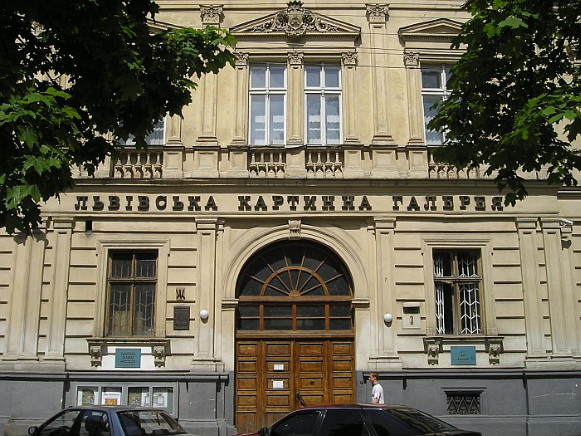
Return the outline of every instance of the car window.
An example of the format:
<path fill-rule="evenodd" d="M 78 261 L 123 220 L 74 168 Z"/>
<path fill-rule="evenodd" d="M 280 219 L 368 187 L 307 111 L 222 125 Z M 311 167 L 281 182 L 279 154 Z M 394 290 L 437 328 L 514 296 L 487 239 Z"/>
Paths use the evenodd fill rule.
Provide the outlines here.
<path fill-rule="evenodd" d="M 378 436 L 410 436 L 418 434 L 418 429 L 395 417 L 387 410 L 383 409 L 368 409 L 364 412 Z"/>
<path fill-rule="evenodd" d="M 106 413 L 101 411 L 87 410 L 81 419 L 81 422 L 79 428 L 79 436 L 109 436 L 110 432 L 108 418 Z"/>
<path fill-rule="evenodd" d="M 83 411 L 78 409 L 76 410 L 65 410 L 54 417 L 40 428 L 39 436 L 79 436 L 79 418 Z"/>
<path fill-rule="evenodd" d="M 356 409 L 331 409 L 327 410 L 323 419 L 323 423 L 319 435 L 322 436 L 368 436 L 369 433 L 365 425 L 360 411 Z"/>
<path fill-rule="evenodd" d="M 294 414 L 279 422 L 272 427 L 270 433 L 271 436 L 313 436 L 319 413 L 318 411 L 306 411 Z"/>
<path fill-rule="evenodd" d="M 457 428 L 438 419 L 422 412 L 418 410 L 402 408 L 400 409 L 390 409 L 390 413 L 407 424 L 412 426 L 420 430 L 425 433 L 453 430 L 457 430 Z"/>
<path fill-rule="evenodd" d="M 118 413 L 119 420 L 125 432 L 125 436 L 157 436 L 183 434 L 187 432 L 172 417 L 163 411 L 153 410 L 132 410 Z"/>

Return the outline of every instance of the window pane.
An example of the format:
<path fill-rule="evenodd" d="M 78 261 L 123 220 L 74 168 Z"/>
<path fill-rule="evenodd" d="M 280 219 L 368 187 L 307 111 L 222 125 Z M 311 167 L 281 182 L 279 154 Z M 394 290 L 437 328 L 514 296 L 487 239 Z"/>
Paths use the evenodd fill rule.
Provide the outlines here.
<path fill-rule="evenodd" d="M 239 319 L 238 326 L 239 330 L 259 330 L 259 320 L 257 319 Z"/>
<path fill-rule="evenodd" d="M 150 392 L 148 387 L 128 387 L 128 399 L 127 404 L 133 406 L 140 406 L 147 407 L 151 406 Z"/>
<path fill-rule="evenodd" d="M 438 70 L 422 70 L 422 88 L 441 89 L 442 87 L 441 76 L 441 72 Z"/>
<path fill-rule="evenodd" d="M 330 330 L 351 330 L 352 327 L 350 318 L 346 319 L 331 319 L 330 322 Z"/>
<path fill-rule="evenodd" d="M 141 278 L 156 278 L 156 265 L 157 257 L 155 253 L 137 253 L 136 256 L 136 277 Z"/>
<path fill-rule="evenodd" d="M 238 309 L 240 316 L 247 317 L 259 316 L 259 307 L 257 306 L 239 306 Z"/>
<path fill-rule="evenodd" d="M 325 99 L 326 108 L 325 106 L 326 126 L 326 140 L 327 144 L 336 144 L 340 143 L 340 125 L 339 102 L 339 95 L 327 95 Z"/>
<path fill-rule="evenodd" d="M 70 429 L 74 426 L 73 425 L 83 411 L 75 410 L 66 410 L 58 415 L 41 430 L 40 436 L 45 436 L 63 434 L 68 434 L 63 431 L 59 431 L 62 427 L 66 427 Z"/>
<path fill-rule="evenodd" d="M 358 410 L 338 410 L 328 409 L 319 434 L 324 435 L 350 435 L 365 436 L 369 434 L 364 424 L 361 414 Z"/>
<path fill-rule="evenodd" d="M 270 88 L 285 88 L 285 66 L 270 66 Z"/>
<path fill-rule="evenodd" d="M 270 144 L 284 144 L 285 140 L 284 135 L 284 95 L 270 95 Z"/>
<path fill-rule="evenodd" d="M 461 283 L 459 288 L 460 296 L 461 326 L 462 329 L 461 334 L 479 334 L 481 330 L 480 327 L 480 310 L 479 291 L 477 283 Z"/>
<path fill-rule="evenodd" d="M 308 143 L 321 143 L 321 106 L 320 95 L 316 94 L 308 94 L 307 97 L 307 139 Z"/>
<path fill-rule="evenodd" d="M 135 296 L 134 317 L 133 322 L 134 334 L 141 336 L 150 336 L 154 334 L 154 301 L 155 285 L 151 284 L 141 284 L 136 285 Z"/>
<path fill-rule="evenodd" d="M 331 87 L 338 88 L 339 86 L 339 67 L 337 66 L 326 66 L 325 69 L 325 87 Z"/>
<path fill-rule="evenodd" d="M 299 305 L 297 308 L 297 316 L 302 317 L 320 317 L 325 316 L 325 307 L 322 305 L 310 306 Z"/>
<path fill-rule="evenodd" d="M 458 275 L 461 277 L 478 277 L 477 264 L 477 257 L 475 253 L 467 252 L 459 252 L 458 255 Z"/>
<path fill-rule="evenodd" d="M 266 65 L 250 66 L 250 88 L 266 88 Z"/>
<path fill-rule="evenodd" d="M 169 410 L 173 410 L 173 388 L 169 387 L 154 387 L 153 390 L 152 407 L 160 407 Z"/>
<path fill-rule="evenodd" d="M 321 87 L 320 78 L 321 66 L 314 66 L 310 65 L 305 67 L 306 81 L 306 86 L 309 87 Z"/>
<path fill-rule="evenodd" d="M 452 257 L 450 252 L 434 251 L 433 255 L 434 259 L 434 277 L 452 277 Z"/>
<path fill-rule="evenodd" d="M 437 110 L 431 108 L 437 102 L 441 100 L 441 97 L 437 96 L 432 96 L 424 95 L 423 98 L 424 120 L 425 131 L 426 135 L 426 143 L 432 145 L 438 145 L 443 143 L 443 134 L 440 132 L 438 132 L 428 129 L 428 123 L 433 119 L 437 112 Z"/>
<path fill-rule="evenodd" d="M 313 435 L 318 416 L 318 412 L 308 412 L 306 413 L 299 413 L 289 417 L 271 429 L 270 436 L 308 436 Z"/>
<path fill-rule="evenodd" d="M 264 319 L 264 330 L 292 330 L 292 319 L 273 318 Z"/>
<path fill-rule="evenodd" d="M 264 316 L 269 317 L 288 317 L 292 316 L 292 307 L 290 306 L 265 306 L 264 309 Z"/>
<path fill-rule="evenodd" d="M 92 405 L 96 404 L 96 400 L 98 397 L 98 387 L 86 387 L 82 386 L 77 388 L 77 405 Z"/>
<path fill-rule="evenodd" d="M 330 305 L 330 315 L 333 316 L 351 316 L 351 310 L 350 303 L 347 303 L 343 304 L 334 304 Z"/>
<path fill-rule="evenodd" d="M 258 145 L 262 145 L 266 144 L 266 119 L 265 115 L 266 109 L 265 95 L 252 95 L 251 98 L 250 130 L 250 140 L 252 144 Z"/>
<path fill-rule="evenodd" d="M 322 319 L 297 319 L 297 329 L 300 330 L 325 330 L 325 320 L 324 318 Z"/>
<path fill-rule="evenodd" d="M 112 260 L 111 267 L 111 271 L 110 278 L 131 278 L 131 269 L 132 255 L 129 253 L 115 253 L 111 255 Z"/>
<path fill-rule="evenodd" d="M 130 335 L 130 310 L 129 306 L 131 286 L 128 284 L 116 284 L 111 286 L 109 300 L 109 334 L 116 336 L 125 336 Z"/>

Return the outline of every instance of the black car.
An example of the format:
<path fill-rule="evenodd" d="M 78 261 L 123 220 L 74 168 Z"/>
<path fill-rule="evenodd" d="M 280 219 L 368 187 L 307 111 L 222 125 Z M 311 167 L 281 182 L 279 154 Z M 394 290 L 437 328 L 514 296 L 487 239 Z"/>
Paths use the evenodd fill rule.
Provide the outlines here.
<path fill-rule="evenodd" d="M 263 436 L 413 436 L 422 435 L 445 436 L 481 436 L 480 432 L 462 430 L 425 413 L 407 406 L 386 405 L 351 404 L 346 405 L 310 406 L 292 412 L 269 427 L 260 429 L 257 433 L 246 434 L 246 436 L 256 435 Z"/>

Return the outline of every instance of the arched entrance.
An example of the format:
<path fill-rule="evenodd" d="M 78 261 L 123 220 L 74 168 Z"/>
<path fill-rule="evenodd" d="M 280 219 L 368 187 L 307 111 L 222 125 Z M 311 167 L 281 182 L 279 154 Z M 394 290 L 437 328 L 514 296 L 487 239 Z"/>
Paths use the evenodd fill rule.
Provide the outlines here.
<path fill-rule="evenodd" d="M 354 377 L 354 330 L 352 300 L 352 280 L 345 266 L 335 253 L 322 245 L 306 241 L 287 241 L 270 245 L 256 254 L 248 261 L 239 278 L 237 286 L 238 306 L 236 340 L 236 426 L 240 432 L 248 432 L 270 424 L 280 417 L 304 404 L 343 403 L 353 402 L 355 394 Z"/>

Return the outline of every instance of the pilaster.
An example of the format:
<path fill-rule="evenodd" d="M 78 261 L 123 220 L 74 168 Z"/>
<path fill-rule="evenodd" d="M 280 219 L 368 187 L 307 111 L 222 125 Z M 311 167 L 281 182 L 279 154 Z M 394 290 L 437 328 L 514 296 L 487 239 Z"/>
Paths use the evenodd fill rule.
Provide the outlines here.
<path fill-rule="evenodd" d="M 183 178 L 183 160 L 184 148 L 181 135 L 182 119 L 178 114 L 167 118 L 167 140 L 163 150 L 163 178 Z"/>
<path fill-rule="evenodd" d="M 538 267 L 539 263 L 536 257 L 537 251 L 536 237 L 538 220 L 535 218 L 519 218 L 516 223 L 519 239 L 519 246 L 525 315 L 526 330 L 527 338 L 527 360 L 532 359 L 534 360 L 547 357 L 544 339 L 543 317 L 542 308 L 542 298 L 540 286 Z"/>
<path fill-rule="evenodd" d="M 287 140 L 288 144 L 295 145 L 304 145 L 304 140 L 303 136 L 304 128 L 304 112 L 303 108 L 304 90 L 304 54 L 301 52 L 293 51 L 288 54 L 288 79 L 287 108 L 289 124 L 288 127 Z"/>
<path fill-rule="evenodd" d="M 53 259 L 51 282 L 49 297 L 49 313 L 47 339 L 47 350 L 45 361 L 50 361 L 58 365 L 64 364 L 64 347 L 66 332 L 67 306 L 70 265 L 71 239 L 74 222 L 73 218 L 53 218 L 52 222 L 53 234 L 53 241 L 52 245 Z"/>
<path fill-rule="evenodd" d="M 420 60 L 419 53 L 407 52 L 404 55 L 404 63 L 406 70 L 406 75 L 408 103 L 409 135 L 408 146 L 419 146 L 424 145 L 423 132 L 424 127 L 420 108 L 422 107 L 421 86 L 421 79 Z"/>
<path fill-rule="evenodd" d="M 574 300 L 572 295 L 571 282 L 569 278 L 570 270 L 565 274 L 567 278 L 563 277 L 563 261 L 564 255 L 562 247 L 560 219 L 556 218 L 541 219 L 544 247 L 550 317 L 551 334 L 553 351 L 553 357 L 572 357 L 573 351 L 576 347 L 575 341 L 575 319 Z"/>
<path fill-rule="evenodd" d="M 366 4 L 367 18 L 369 23 L 370 33 L 370 47 L 372 47 L 371 56 L 371 62 L 373 90 L 372 98 L 374 111 L 373 115 L 374 127 L 374 135 L 372 141 L 372 145 L 382 145 L 391 146 L 395 145 L 390 130 L 388 108 L 389 97 L 387 72 L 388 72 L 386 33 L 386 23 L 389 17 L 388 10 L 388 5 L 376 4 Z"/>

